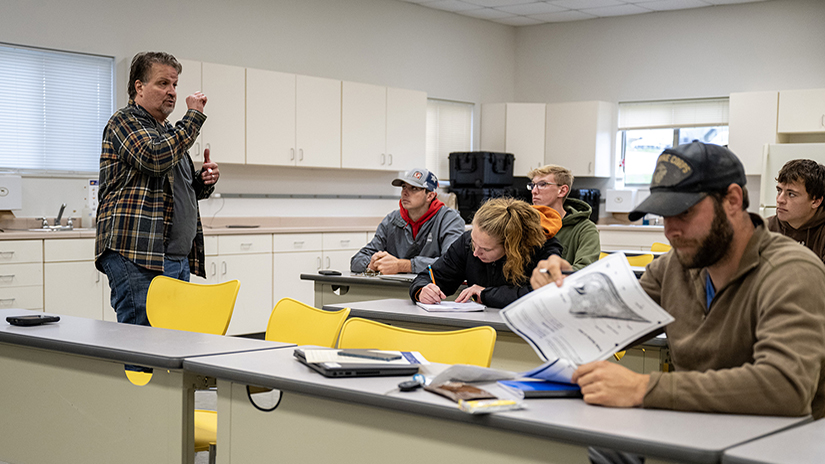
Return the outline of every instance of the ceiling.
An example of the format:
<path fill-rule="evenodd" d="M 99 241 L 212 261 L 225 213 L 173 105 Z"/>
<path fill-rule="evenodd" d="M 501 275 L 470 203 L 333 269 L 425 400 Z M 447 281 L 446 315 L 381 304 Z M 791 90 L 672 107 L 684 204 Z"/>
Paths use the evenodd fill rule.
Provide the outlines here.
<path fill-rule="evenodd" d="M 530 0 L 399 0 L 404 2 L 419 4 L 425 7 L 442 10 L 513 26 L 524 26 L 560 22 L 574 21 L 605 17 L 642 14 L 658 11 L 666 11 L 766 1 L 770 0 L 546 0 L 542 1 Z"/>

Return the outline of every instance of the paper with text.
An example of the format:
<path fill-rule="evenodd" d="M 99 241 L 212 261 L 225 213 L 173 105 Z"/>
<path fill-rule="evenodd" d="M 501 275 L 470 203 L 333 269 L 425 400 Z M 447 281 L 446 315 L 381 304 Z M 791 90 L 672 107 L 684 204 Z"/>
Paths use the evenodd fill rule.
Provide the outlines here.
<path fill-rule="evenodd" d="M 607 359 L 613 354 L 646 335 L 662 328 L 674 320 L 644 292 L 623 254 L 615 253 L 567 277 L 560 288 L 552 283 L 530 293 L 504 308 L 501 313 L 507 325 L 517 334 L 530 344 L 545 364 L 524 374 L 526 376 L 570 383 L 572 374 L 579 365 L 594 361 Z"/>
<path fill-rule="evenodd" d="M 470 312 L 483 311 L 487 306 L 471 301 L 463 303 L 459 303 L 452 301 L 443 301 L 437 304 L 428 304 L 417 302 L 416 305 L 429 312 Z"/>

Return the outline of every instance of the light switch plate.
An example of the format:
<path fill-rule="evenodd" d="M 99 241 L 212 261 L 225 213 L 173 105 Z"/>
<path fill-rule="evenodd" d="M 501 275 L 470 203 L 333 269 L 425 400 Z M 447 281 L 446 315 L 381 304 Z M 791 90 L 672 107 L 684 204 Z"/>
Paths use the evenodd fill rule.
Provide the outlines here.
<path fill-rule="evenodd" d="M 22 184 L 20 176 L 6 175 L 0 175 L 0 210 L 17 210 L 22 209 Z"/>

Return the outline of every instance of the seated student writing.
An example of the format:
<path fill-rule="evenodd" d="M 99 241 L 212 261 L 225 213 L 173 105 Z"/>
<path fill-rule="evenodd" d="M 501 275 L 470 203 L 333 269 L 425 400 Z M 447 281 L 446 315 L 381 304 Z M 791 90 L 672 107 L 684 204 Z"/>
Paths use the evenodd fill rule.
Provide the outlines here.
<path fill-rule="evenodd" d="M 466 279 L 468 287 L 459 294 L 455 302 L 466 302 L 472 300 L 491 307 L 502 308 L 531 291 L 529 277 L 538 262 L 552 255 L 561 255 L 562 247 L 556 238 L 547 238 L 540 222 L 540 214 L 525 202 L 509 198 L 496 198 L 487 201 L 474 216 L 472 231 L 466 232 L 450 246 L 446 253 L 432 265 L 432 278 L 427 270 L 420 272 L 410 287 L 410 295 L 413 301 L 429 304 L 438 303 L 457 290 Z"/>

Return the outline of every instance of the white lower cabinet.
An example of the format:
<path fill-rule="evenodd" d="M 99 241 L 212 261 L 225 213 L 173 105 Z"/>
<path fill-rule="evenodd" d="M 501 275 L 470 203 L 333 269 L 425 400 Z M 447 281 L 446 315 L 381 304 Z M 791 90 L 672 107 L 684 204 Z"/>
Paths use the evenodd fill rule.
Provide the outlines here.
<path fill-rule="evenodd" d="M 206 279 L 192 275 L 191 282 L 214 284 L 238 279 L 241 284 L 227 335 L 235 335 L 264 332 L 272 309 L 272 247 L 270 234 L 258 234 L 254 235 L 241 235 L 209 236 L 205 237 L 205 267 Z"/>
<path fill-rule="evenodd" d="M 349 274 L 349 264 L 351 257 L 367 243 L 365 232 L 349 233 L 284 234 L 275 234 L 273 240 L 273 303 L 285 297 L 292 298 L 311 305 L 314 300 L 314 282 L 300 280 L 300 274 L 305 273 L 313 274 L 322 269 L 334 269 L 345 275 Z"/>
<path fill-rule="evenodd" d="M 19 308 L 43 311 L 43 279 L 42 256 L 42 240 L 9 240 L 0 242 L 0 309 L 9 308 Z"/>
<path fill-rule="evenodd" d="M 53 239 L 43 241 L 44 308 L 46 312 L 103 320 L 104 316 L 104 293 L 107 297 L 106 305 L 111 311 L 108 299 L 108 283 L 106 277 L 95 268 L 94 261 L 95 240 L 92 238 L 84 239 Z M 110 320 L 114 314 L 108 314 Z"/>

